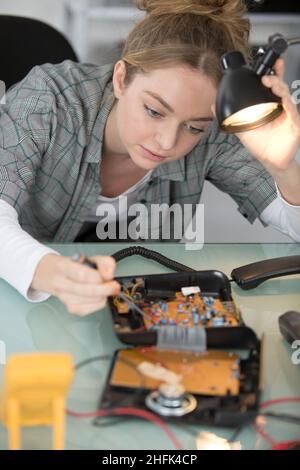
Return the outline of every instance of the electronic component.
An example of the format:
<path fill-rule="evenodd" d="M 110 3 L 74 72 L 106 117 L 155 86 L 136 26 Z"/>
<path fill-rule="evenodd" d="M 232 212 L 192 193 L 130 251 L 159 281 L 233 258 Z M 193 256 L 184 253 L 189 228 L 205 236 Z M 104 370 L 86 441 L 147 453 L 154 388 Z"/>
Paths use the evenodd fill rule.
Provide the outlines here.
<path fill-rule="evenodd" d="M 173 420 L 183 419 L 190 423 L 213 424 L 223 426 L 237 426 L 255 417 L 259 409 L 260 381 L 260 342 L 253 330 L 244 325 L 241 315 L 232 298 L 230 283 L 227 277 L 219 271 L 196 271 L 170 274 L 129 276 L 116 278 L 121 287 L 119 295 L 109 298 L 115 332 L 123 343 L 130 345 L 130 349 L 123 349 L 116 352 L 107 379 L 106 386 L 99 403 L 99 408 L 109 408 L 115 403 L 122 401 L 128 406 L 135 406 L 149 409 Z"/>
<path fill-rule="evenodd" d="M 185 393 L 184 387 L 180 384 L 161 384 L 158 389 L 147 395 L 145 403 L 148 408 L 161 415 L 167 417 L 178 417 L 183 416 L 195 410 L 197 406 L 197 401 L 193 395 Z"/>
<path fill-rule="evenodd" d="M 187 351 L 163 350 L 156 348 L 150 348 L 136 347 L 136 348 L 120 350 L 116 357 L 110 380 L 110 384 L 114 386 L 132 388 L 143 388 L 149 390 L 154 390 L 158 388 L 160 384 L 166 382 L 166 378 L 162 374 L 156 376 L 142 373 L 142 368 L 138 367 L 146 361 L 154 365 L 158 364 L 168 371 L 181 378 L 180 382 L 188 393 L 219 396 L 224 396 L 229 395 L 236 396 L 239 391 L 239 378 L 240 372 L 239 361 L 239 357 L 235 354 L 223 351 L 207 351 L 203 353 L 198 353 Z M 141 373 L 143 377 L 141 381 Z"/>
<path fill-rule="evenodd" d="M 258 411 L 259 397 L 259 384 L 260 356 L 258 350 L 249 351 L 241 357 L 239 353 L 220 350 L 209 350 L 199 353 L 192 351 L 161 350 L 156 347 L 136 347 L 117 351 L 113 360 L 104 392 L 101 397 L 99 405 L 101 409 L 109 408 L 115 403 L 122 402 L 129 406 L 135 406 L 150 409 L 156 413 L 174 420 L 183 419 L 189 423 L 213 424 L 223 426 L 236 426 L 255 418 Z M 168 371 L 164 377 L 163 371 Z"/>
<path fill-rule="evenodd" d="M 163 326 L 183 326 L 188 328 L 199 327 L 211 327 L 230 326 L 232 327 L 240 325 L 240 318 L 239 313 L 235 307 L 233 302 L 225 301 L 223 303 L 219 296 L 205 295 L 200 294 L 200 289 L 196 287 L 183 287 L 180 291 L 176 291 L 172 296 L 157 298 L 147 295 L 145 288 L 145 284 L 141 278 L 130 282 L 126 281 L 121 287 L 120 295 L 113 297 L 112 301 L 117 315 L 127 315 L 132 329 L 133 325 L 130 319 L 132 316 L 131 307 L 139 307 L 135 309 L 140 312 L 139 322 L 134 315 L 136 328 L 144 327 L 146 330 L 157 329 Z M 118 333 L 122 332 L 119 328 Z"/>
<path fill-rule="evenodd" d="M 292 344 L 296 340 L 300 340 L 300 313 L 295 311 L 288 311 L 280 316 L 278 320 L 279 324 L 280 331 L 281 333 L 288 343 Z"/>

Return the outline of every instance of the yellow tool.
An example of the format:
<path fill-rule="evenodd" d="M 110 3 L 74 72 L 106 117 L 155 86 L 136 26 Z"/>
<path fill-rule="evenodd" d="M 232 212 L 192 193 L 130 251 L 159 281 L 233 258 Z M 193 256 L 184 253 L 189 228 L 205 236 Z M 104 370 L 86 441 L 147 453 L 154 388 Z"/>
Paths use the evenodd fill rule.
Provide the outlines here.
<path fill-rule="evenodd" d="M 73 364 L 71 355 L 64 353 L 30 353 L 10 356 L 7 362 L 4 373 L 4 386 L 0 402 L 0 418 L 8 429 L 9 435 L 9 449 L 14 450 L 20 449 L 20 426 L 30 426 L 53 425 L 53 449 L 59 450 L 64 448 L 64 434 L 65 396 L 73 376 Z"/>

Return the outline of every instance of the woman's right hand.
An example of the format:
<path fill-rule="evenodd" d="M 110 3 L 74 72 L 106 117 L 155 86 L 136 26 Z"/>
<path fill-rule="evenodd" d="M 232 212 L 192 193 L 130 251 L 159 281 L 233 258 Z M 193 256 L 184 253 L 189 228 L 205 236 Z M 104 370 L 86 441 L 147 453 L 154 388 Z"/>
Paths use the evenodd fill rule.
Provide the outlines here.
<path fill-rule="evenodd" d="M 97 270 L 74 261 L 70 258 L 50 253 L 43 257 L 38 264 L 31 284 L 31 288 L 49 293 L 57 297 L 63 302 L 70 313 L 83 316 L 103 308 L 106 304 L 108 295 L 115 295 L 119 292 L 120 286 L 117 282 L 113 280 L 115 272 L 115 261 L 112 257 L 106 256 L 96 256 L 89 258 L 95 262 L 98 268 Z"/>

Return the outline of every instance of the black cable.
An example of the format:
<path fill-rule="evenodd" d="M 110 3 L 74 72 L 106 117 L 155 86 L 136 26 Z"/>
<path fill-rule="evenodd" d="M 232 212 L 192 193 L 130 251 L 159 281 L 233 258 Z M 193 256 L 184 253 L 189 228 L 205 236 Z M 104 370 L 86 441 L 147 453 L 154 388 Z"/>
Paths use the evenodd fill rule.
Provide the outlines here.
<path fill-rule="evenodd" d="M 243 430 L 246 427 L 255 419 L 252 417 L 250 417 L 244 421 L 241 425 L 237 427 L 231 436 L 228 440 L 229 443 L 235 442 L 240 434 Z"/>
<path fill-rule="evenodd" d="M 100 416 L 95 418 L 92 423 L 94 427 L 102 427 L 100 428 L 114 426 L 120 423 L 122 423 L 135 420 L 138 417 L 127 416 L 125 415 L 121 417 L 111 414 L 113 415 L 109 415 L 101 417 Z M 112 413 L 115 407 L 109 409 Z"/>
<path fill-rule="evenodd" d="M 95 356 L 82 361 L 74 366 L 75 370 L 77 370 L 93 362 L 105 360 L 111 360 L 114 358 L 111 356 L 102 355 L 100 356 Z M 129 360 L 118 356 L 116 359 L 116 362 L 119 361 L 127 365 L 133 369 L 134 369 L 137 374 L 140 378 L 141 382 L 140 383 L 140 388 L 143 388 L 145 384 L 145 378 L 141 372 L 140 372 L 135 364 Z"/>
<path fill-rule="evenodd" d="M 136 417 L 128 416 L 120 417 L 112 415 L 107 415 L 109 416 L 101 417 L 97 418 L 97 421 L 94 421 L 93 424 L 96 427 L 105 427 L 114 426 L 120 423 L 123 423 L 129 421 L 133 421 L 140 418 Z M 177 428 L 183 432 L 196 439 L 199 433 L 199 430 L 194 428 L 190 429 L 187 424 L 185 424 L 173 421 L 169 421 L 160 416 L 160 417 L 164 422 L 173 427 Z M 113 412 L 114 408 L 112 408 L 109 410 Z"/>
<path fill-rule="evenodd" d="M 120 361 L 135 370 L 140 379 L 140 385 L 135 391 L 133 395 L 133 401 L 137 401 L 140 395 L 145 387 L 145 378 L 141 372 L 137 369 L 136 365 L 129 360 L 121 357 L 117 357 L 116 361 Z M 91 357 L 86 359 L 75 365 L 75 371 L 93 362 L 100 361 L 108 360 L 112 360 L 113 358 L 112 356 L 104 355 Z M 126 394 L 122 400 L 115 403 L 111 400 L 110 407 L 112 409 L 117 406 L 120 406 L 120 404 L 127 400 Z M 95 424 L 96 420 L 92 423 Z M 95 418 L 98 419 L 100 418 Z"/>
<path fill-rule="evenodd" d="M 111 360 L 112 358 L 112 356 L 105 355 L 97 356 L 91 357 L 80 362 L 74 366 L 74 369 L 77 370 L 93 362 L 104 360 Z"/>
<path fill-rule="evenodd" d="M 265 412 L 261 414 L 261 416 L 265 416 L 268 418 L 270 418 L 288 422 L 290 423 L 299 424 L 300 426 L 300 416 L 298 415 L 299 416 L 288 414 L 277 413 L 269 412 Z"/>
<path fill-rule="evenodd" d="M 171 259 L 153 250 L 148 249 L 140 246 L 135 246 L 123 249 L 111 255 L 115 260 L 117 262 L 127 257 L 135 255 L 139 255 L 148 259 L 151 259 L 175 271 L 180 272 L 196 272 L 198 271 Z"/>
<path fill-rule="evenodd" d="M 275 419 L 282 421 L 284 421 L 296 424 L 300 424 L 300 416 L 293 415 L 289 414 L 285 414 L 269 412 L 263 412 L 265 413 L 260 413 L 256 418 L 260 416 L 264 416 L 268 418 Z M 239 426 L 228 440 L 228 442 L 234 442 L 245 427 L 249 425 L 253 419 L 254 418 L 249 418 L 249 420 L 247 420 Z"/>

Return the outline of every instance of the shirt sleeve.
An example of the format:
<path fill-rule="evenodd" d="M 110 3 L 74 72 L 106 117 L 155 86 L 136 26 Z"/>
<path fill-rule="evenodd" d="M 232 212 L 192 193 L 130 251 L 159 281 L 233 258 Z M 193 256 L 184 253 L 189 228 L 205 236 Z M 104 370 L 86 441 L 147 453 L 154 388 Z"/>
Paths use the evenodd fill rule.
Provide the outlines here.
<path fill-rule="evenodd" d="M 42 257 L 50 253 L 58 254 L 57 252 L 41 244 L 23 230 L 18 223 L 18 216 L 16 210 L 4 201 L 0 201 L 0 242 L 1 252 L 0 277 L 10 284 L 29 301 L 34 302 L 39 302 L 45 300 L 51 296 L 49 294 L 41 291 L 33 290 L 30 286 L 37 266 Z"/>
<path fill-rule="evenodd" d="M 237 137 L 233 135 L 227 136 L 220 134 L 215 142 L 211 147 L 211 159 L 209 163 L 206 178 L 208 180 L 220 190 L 230 195 L 238 205 L 239 212 L 252 224 L 260 215 L 266 207 L 270 205 L 272 201 L 276 199 L 277 195 L 274 181 L 272 177 L 258 160 L 253 157 L 241 143 Z"/>
<path fill-rule="evenodd" d="M 264 225 L 270 226 L 278 230 L 287 235 L 296 242 L 300 242 L 300 206 L 296 206 L 288 203 L 281 195 L 276 184 L 277 198 L 260 214 L 260 219 Z"/>
<path fill-rule="evenodd" d="M 22 208 L 28 199 L 30 190 L 34 184 L 37 169 L 41 166 L 42 158 L 50 144 L 52 129 L 55 124 L 55 96 L 51 93 L 40 67 L 34 67 L 26 77 L 19 83 L 13 86 L 6 94 L 6 103 L 0 105 L 0 199 L 11 205 L 20 214 Z"/>

